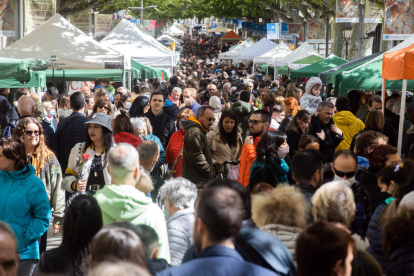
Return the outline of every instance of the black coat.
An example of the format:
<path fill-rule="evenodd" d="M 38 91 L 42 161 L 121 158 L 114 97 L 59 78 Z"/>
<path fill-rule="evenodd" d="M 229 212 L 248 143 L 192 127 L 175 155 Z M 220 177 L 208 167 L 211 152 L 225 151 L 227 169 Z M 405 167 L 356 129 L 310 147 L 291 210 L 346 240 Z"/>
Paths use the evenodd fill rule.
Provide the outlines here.
<path fill-rule="evenodd" d="M 86 122 L 90 120 L 81 113 L 77 112 L 73 112 L 72 114 L 59 123 L 56 132 L 56 138 L 58 146 L 58 160 L 64 173 L 68 165 L 68 161 L 72 148 L 78 143 L 86 142 L 87 137 L 88 133 L 87 129 L 84 124 Z"/>
<path fill-rule="evenodd" d="M 285 117 L 286 118 L 281 121 L 283 122 L 281 122 L 278 130 L 282 132 L 285 132 L 287 128 L 290 124 L 293 119 L 293 115 L 291 114 L 290 114 Z"/>
<path fill-rule="evenodd" d="M 67 249 L 60 247 L 54 249 L 46 251 L 41 255 L 39 262 L 34 273 L 35 276 L 40 275 L 59 275 L 70 276 L 75 275 L 76 268 L 75 263 L 71 254 Z"/>
<path fill-rule="evenodd" d="M 166 114 L 166 113 L 162 111 L 156 116 L 155 116 L 150 109 L 149 112 L 145 113 L 145 115 L 149 120 L 153 128 L 153 132 L 152 134 L 158 137 L 161 141 L 162 146 L 166 149 L 170 138 L 175 131 L 175 127 L 173 119 Z"/>
<path fill-rule="evenodd" d="M 2 135 L 0 136 L 3 137 L 3 133 L 6 127 L 6 126 L 10 126 L 11 120 L 11 116 L 13 109 L 13 108 L 7 97 L 7 96 L 2 93 L 0 93 L 0 122 Z"/>
<path fill-rule="evenodd" d="M 292 129 L 289 130 L 285 132 L 285 133 L 287 137 L 287 142 L 289 146 L 289 155 L 292 159 L 294 154 L 298 149 L 298 145 L 302 135 L 303 135 L 303 133 L 299 128 L 299 131 L 298 132 Z"/>
<path fill-rule="evenodd" d="M 155 276 L 157 273 L 162 271 L 171 267 L 165 259 L 158 259 L 150 258 L 152 259 L 147 259 L 147 268 L 151 275 Z"/>
<path fill-rule="evenodd" d="M 360 178 L 360 182 L 363 187 L 368 191 L 370 198 L 371 210 L 375 210 L 378 204 L 379 204 L 383 201 L 381 195 L 381 191 L 378 185 L 377 175 L 377 171 L 373 171 L 372 169 L 368 169 L 368 170 L 364 169 L 361 174 Z"/>
<path fill-rule="evenodd" d="M 368 225 L 367 234 L 366 232 L 366 237 L 369 241 L 372 245 L 372 243 L 374 239 L 375 232 L 377 231 L 381 214 L 384 208 L 387 206 L 385 202 L 384 202 L 379 205 L 378 205 L 373 214 Z"/>
<path fill-rule="evenodd" d="M 398 248 L 391 253 L 390 260 L 390 270 L 393 275 L 414 275 L 414 243 L 413 241 L 401 244 Z"/>
<path fill-rule="evenodd" d="M 382 226 L 375 231 L 375 232 L 372 238 L 371 245 L 365 250 L 369 253 L 374 257 L 381 267 L 384 275 L 393 275 L 390 272 L 389 260 L 388 259 L 385 255 L 384 249 L 383 249 L 381 237 L 382 237 Z"/>
<path fill-rule="evenodd" d="M 413 150 L 410 155 L 410 151 L 411 145 L 413 145 L 414 143 L 414 132 L 412 133 L 410 133 L 406 134 L 405 139 L 403 143 L 405 146 L 405 156 L 406 158 L 410 158 L 411 155 L 414 156 L 414 150 Z"/>

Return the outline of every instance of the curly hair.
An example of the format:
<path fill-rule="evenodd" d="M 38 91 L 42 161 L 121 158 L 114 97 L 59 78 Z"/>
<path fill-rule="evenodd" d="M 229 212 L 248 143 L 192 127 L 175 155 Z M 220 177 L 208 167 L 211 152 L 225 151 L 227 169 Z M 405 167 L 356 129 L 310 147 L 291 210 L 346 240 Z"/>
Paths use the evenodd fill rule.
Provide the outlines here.
<path fill-rule="evenodd" d="M 298 105 L 298 101 L 293 97 L 289 97 L 284 100 L 284 103 L 287 107 L 289 111 L 289 113 L 295 116 L 299 110 L 301 110 L 300 106 Z M 286 115 L 288 115 L 287 113 Z"/>
<path fill-rule="evenodd" d="M 266 106 L 271 104 L 275 104 L 276 100 L 276 96 L 274 92 L 269 90 L 270 91 L 266 91 L 266 93 L 261 96 L 263 97 L 261 97 L 263 105 Z"/>
<path fill-rule="evenodd" d="M 39 131 L 39 142 L 36 146 L 34 152 L 31 157 L 32 159 L 32 164 L 36 170 L 36 176 L 40 177 L 40 174 L 45 167 L 47 162 L 48 156 L 50 154 L 51 150 L 47 147 L 46 143 L 43 129 L 41 125 L 38 120 L 32 117 L 28 117 L 19 121 L 19 123 L 14 130 L 12 135 L 13 139 L 19 140 L 24 143 L 24 134 L 26 127 L 30 124 L 34 124 L 38 127 Z"/>
<path fill-rule="evenodd" d="M 379 146 L 375 146 L 372 152 L 369 156 L 369 160 L 370 168 L 374 169 L 378 171 L 382 169 L 386 166 L 387 156 L 392 154 L 396 154 L 398 153 L 397 148 L 394 147 L 389 145 L 377 145 Z"/>
<path fill-rule="evenodd" d="M 97 112 L 98 107 L 102 106 L 106 107 L 108 111 L 107 115 L 111 116 L 113 111 L 111 105 L 110 101 L 109 101 L 106 99 L 101 99 L 96 102 L 95 103 L 92 114 L 98 113 Z"/>
<path fill-rule="evenodd" d="M 260 227 L 270 224 L 279 224 L 287 226 L 298 227 L 302 228 L 306 226 L 306 221 L 310 206 L 303 194 L 294 187 L 292 186 L 285 186 L 279 185 L 270 193 L 265 193 L 257 194 L 252 196 L 252 220 Z"/>

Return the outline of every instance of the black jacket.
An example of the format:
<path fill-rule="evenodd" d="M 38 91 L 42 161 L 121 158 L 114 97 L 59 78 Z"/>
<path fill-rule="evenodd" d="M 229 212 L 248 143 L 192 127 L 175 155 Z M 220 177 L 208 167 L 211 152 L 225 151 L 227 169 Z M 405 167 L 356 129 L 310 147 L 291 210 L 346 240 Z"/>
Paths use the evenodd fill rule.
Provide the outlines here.
<path fill-rule="evenodd" d="M 54 152 L 57 157 L 58 155 L 58 150 L 59 152 L 57 141 L 55 132 L 49 123 L 44 120 L 41 123 L 44 133 L 44 134 L 46 137 L 46 145 Z"/>
<path fill-rule="evenodd" d="M 56 138 L 58 146 L 58 160 L 61 165 L 62 170 L 64 173 L 68 165 L 68 161 L 72 148 L 78 143 L 85 142 L 88 134 L 87 128 L 84 125 L 84 123 L 90 120 L 81 113 L 75 112 L 68 117 L 59 123 L 56 132 Z"/>
<path fill-rule="evenodd" d="M 378 172 L 371 169 L 365 170 L 367 169 L 364 169 L 361 174 L 360 178 L 360 182 L 362 186 L 364 186 L 367 191 L 368 191 L 371 203 L 371 210 L 375 210 L 378 204 L 382 202 L 381 191 L 379 187 L 378 186 L 377 174 Z"/>
<path fill-rule="evenodd" d="M 373 214 L 368 225 L 367 234 L 366 232 L 366 237 L 369 241 L 371 245 L 372 244 L 374 239 L 375 232 L 377 231 L 381 214 L 385 207 L 387 206 L 385 202 L 384 202 L 379 205 L 378 205 Z"/>
<path fill-rule="evenodd" d="M 299 128 L 299 130 L 298 132 L 292 129 L 289 130 L 285 132 L 285 133 L 287 137 L 287 142 L 289 146 L 289 155 L 292 159 L 294 154 L 298 149 L 298 145 L 303 133 Z"/>
<path fill-rule="evenodd" d="M 179 107 L 175 104 L 170 101 L 169 102 L 169 103 L 167 107 L 167 101 L 166 104 L 163 108 L 163 111 L 170 117 L 175 121 L 177 120 L 177 116 L 179 112 Z"/>
<path fill-rule="evenodd" d="M 34 273 L 35 276 L 40 275 L 60 275 L 69 276 L 76 275 L 75 273 L 76 269 L 72 254 L 65 248 L 59 247 L 54 249 L 46 251 L 41 255 L 39 262 Z M 84 274 L 80 273 L 79 276 Z"/>
<path fill-rule="evenodd" d="M 393 275 L 414 275 L 414 242 L 411 241 L 400 245 L 397 249 L 392 252 L 390 258 L 390 270 Z"/>
<path fill-rule="evenodd" d="M 147 268 L 151 275 L 155 276 L 157 273 L 162 271 L 171 267 L 165 259 L 157 259 L 151 258 L 153 259 L 147 259 Z"/>
<path fill-rule="evenodd" d="M 333 160 L 333 156 L 335 152 L 335 148 L 345 139 L 341 136 L 336 134 L 337 133 L 332 133 L 330 130 L 330 125 L 328 124 L 324 125 L 320 122 L 319 118 L 312 116 L 311 120 L 311 124 L 309 126 L 309 133 L 307 134 L 317 137 L 320 144 L 320 152 L 324 155 L 325 161 L 325 163 L 331 163 Z M 316 134 L 316 129 L 318 129 L 318 123 L 323 131 L 324 131 L 325 135 L 325 140 L 320 139 Z"/>
<path fill-rule="evenodd" d="M 0 122 L 2 135 L 0 136 L 2 137 L 5 130 L 6 126 L 10 126 L 11 120 L 12 106 L 7 97 L 7 96 L 2 93 L 0 93 Z"/>
<path fill-rule="evenodd" d="M 306 198 L 309 203 L 311 203 L 310 204 L 312 208 L 312 198 L 316 191 L 316 189 L 311 184 L 307 183 L 299 183 L 301 184 L 296 184 L 296 188 L 300 190 Z"/>
<path fill-rule="evenodd" d="M 392 275 L 394 274 L 390 274 L 390 268 L 389 261 L 385 254 L 382 244 L 382 226 L 380 226 L 375 232 L 372 238 L 371 245 L 365 250 L 369 253 L 374 257 L 381 267 L 384 275 Z M 398 274 L 401 275 L 403 274 Z"/>
<path fill-rule="evenodd" d="M 278 130 L 282 132 L 285 132 L 287 128 L 290 124 L 293 119 L 293 115 L 291 114 L 290 114 L 285 117 L 286 118 L 281 121 L 283 122 L 281 122 Z"/>
<path fill-rule="evenodd" d="M 145 113 L 145 115 L 149 120 L 153 128 L 153 132 L 152 134 L 156 136 L 160 139 L 162 146 L 166 149 L 170 138 L 175 131 L 175 127 L 173 119 L 166 114 L 166 113 L 162 111 L 156 116 L 155 116 L 150 109 L 149 112 Z"/>

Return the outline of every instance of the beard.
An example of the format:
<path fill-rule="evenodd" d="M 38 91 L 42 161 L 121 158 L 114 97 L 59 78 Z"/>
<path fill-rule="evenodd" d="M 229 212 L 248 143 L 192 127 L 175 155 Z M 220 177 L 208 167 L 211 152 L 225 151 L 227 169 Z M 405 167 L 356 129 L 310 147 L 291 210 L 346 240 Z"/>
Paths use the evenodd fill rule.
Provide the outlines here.
<path fill-rule="evenodd" d="M 262 135 L 264 130 L 264 126 L 262 126 L 259 132 L 255 132 L 254 128 L 249 128 L 249 132 L 250 136 L 252 136 L 254 138 L 258 137 Z"/>

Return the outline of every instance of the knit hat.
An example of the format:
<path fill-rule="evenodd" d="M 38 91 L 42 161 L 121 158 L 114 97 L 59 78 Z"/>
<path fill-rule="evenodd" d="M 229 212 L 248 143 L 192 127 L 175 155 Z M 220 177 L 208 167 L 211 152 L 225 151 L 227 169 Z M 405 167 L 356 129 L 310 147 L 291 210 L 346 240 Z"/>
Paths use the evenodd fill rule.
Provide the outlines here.
<path fill-rule="evenodd" d="M 314 86 L 319 84 L 320 85 L 322 86 L 322 82 L 320 78 L 316 77 L 311 77 L 306 84 L 305 91 L 307 93 L 311 93 L 312 90 Z"/>

